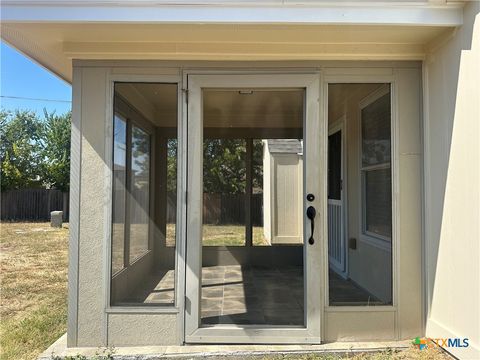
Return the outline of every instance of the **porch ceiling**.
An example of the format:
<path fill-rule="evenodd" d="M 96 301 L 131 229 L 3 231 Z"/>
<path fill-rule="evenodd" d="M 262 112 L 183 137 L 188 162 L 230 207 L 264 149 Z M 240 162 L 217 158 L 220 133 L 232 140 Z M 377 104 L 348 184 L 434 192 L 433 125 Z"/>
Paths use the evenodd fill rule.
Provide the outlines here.
<path fill-rule="evenodd" d="M 238 5 L 206 3 L 201 6 L 183 4 L 183 6 L 143 2 L 139 6 L 123 1 L 97 3 L 93 1 L 78 2 L 58 1 L 51 2 L 39 1 L 32 3 L 18 0 L 2 2 L 1 38 L 70 83 L 72 74 L 72 59 L 91 59 L 114 60 L 126 59 L 175 60 L 361 60 L 423 60 L 427 44 L 462 23 L 462 4 L 435 1 L 434 6 L 418 1 L 402 2 L 379 6 L 377 2 L 356 1 L 354 6 L 350 3 L 330 5 L 319 0 L 308 5 L 280 5 L 273 1 Z"/>

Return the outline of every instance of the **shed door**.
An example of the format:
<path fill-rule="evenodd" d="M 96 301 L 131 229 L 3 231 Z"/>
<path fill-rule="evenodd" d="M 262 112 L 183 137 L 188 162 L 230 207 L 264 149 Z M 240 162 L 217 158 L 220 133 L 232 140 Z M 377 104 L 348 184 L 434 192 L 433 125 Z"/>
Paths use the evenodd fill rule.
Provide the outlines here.
<path fill-rule="evenodd" d="M 325 123 L 319 116 L 319 75 L 313 74 L 280 74 L 188 75 L 188 174 L 185 339 L 190 343 L 321 343 L 321 315 L 323 307 L 323 269 L 321 253 L 325 238 L 326 194 L 326 139 Z"/>

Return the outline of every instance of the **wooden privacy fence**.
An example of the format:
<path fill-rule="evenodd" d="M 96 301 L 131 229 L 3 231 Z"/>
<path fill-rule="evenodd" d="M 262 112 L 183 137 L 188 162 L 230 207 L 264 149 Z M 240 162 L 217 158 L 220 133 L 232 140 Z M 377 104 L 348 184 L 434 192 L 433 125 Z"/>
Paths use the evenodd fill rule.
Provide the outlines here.
<path fill-rule="evenodd" d="M 69 211 L 69 193 L 53 189 L 22 189 L 18 190 L 13 190 L 2 192 L 0 200 L 1 204 L 0 220 L 18 221 L 22 220 L 29 221 L 50 221 L 50 211 L 63 211 L 64 221 L 68 221 Z"/>
<path fill-rule="evenodd" d="M 241 225 L 246 223 L 245 210 L 246 194 L 219 194 L 203 193 L 203 223 L 220 225 L 225 224 L 236 224 Z M 252 194 L 251 208 L 252 224 L 255 226 L 263 226 L 263 194 Z M 175 193 L 169 193 L 167 197 L 167 223 L 175 223 L 176 201 L 176 197 Z"/>
<path fill-rule="evenodd" d="M 2 192 L 0 200 L 1 202 L 1 208 L 0 219 L 12 221 L 50 221 L 50 212 L 58 210 L 63 211 L 64 217 L 64 221 L 68 221 L 69 215 L 69 193 L 58 190 L 46 189 L 23 189 Z M 245 203 L 246 199 L 244 194 L 209 194 L 205 193 L 203 206 L 204 208 L 204 223 L 209 224 L 245 224 L 246 220 L 245 215 Z M 252 224 L 255 226 L 263 226 L 263 194 L 252 194 Z M 176 209 L 176 195 L 170 192 L 167 197 L 167 222 L 171 223 L 175 222 Z M 123 196 L 115 198 L 116 206 L 124 206 L 123 201 Z M 139 201 L 143 194 L 136 194 L 136 201 Z"/>

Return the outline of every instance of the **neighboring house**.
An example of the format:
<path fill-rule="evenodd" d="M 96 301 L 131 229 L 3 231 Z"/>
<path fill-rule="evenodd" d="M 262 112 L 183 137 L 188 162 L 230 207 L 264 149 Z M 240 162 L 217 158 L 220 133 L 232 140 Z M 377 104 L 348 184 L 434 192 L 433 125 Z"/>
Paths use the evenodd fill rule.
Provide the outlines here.
<path fill-rule="evenodd" d="M 6 0 L 2 2 L 1 38 L 73 86 L 68 333 L 69 347 L 219 343 L 308 343 L 408 339 L 419 337 L 469 339 L 469 347 L 447 349 L 462 358 L 480 358 L 480 292 L 479 265 L 480 171 L 479 126 L 480 2 L 439 0 L 423 1 L 257 1 L 100 1 Z M 203 174 L 213 174 L 219 179 L 245 184 L 245 193 L 227 189 L 245 204 L 239 210 L 227 201 L 214 211 L 237 211 L 234 218 L 246 220 L 241 224 L 202 224 L 203 201 L 210 196 L 203 186 Z M 300 150 L 281 167 L 269 166 L 287 156 L 273 150 L 287 139 L 294 139 Z M 253 222 L 254 186 L 256 194 L 263 192 L 264 224 Z M 178 189 L 174 222 L 166 208 L 172 189 Z M 274 239 L 279 230 L 296 237 L 290 244 L 278 244 Z M 259 140 L 271 154 L 264 161 L 255 154 Z M 265 183 L 254 185 L 254 174 L 262 172 Z"/>

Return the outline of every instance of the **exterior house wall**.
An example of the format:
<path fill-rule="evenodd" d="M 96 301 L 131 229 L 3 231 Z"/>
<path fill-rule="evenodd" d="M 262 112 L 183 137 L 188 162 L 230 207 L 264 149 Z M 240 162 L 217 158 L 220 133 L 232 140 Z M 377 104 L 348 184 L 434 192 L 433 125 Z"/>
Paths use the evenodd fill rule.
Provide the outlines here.
<path fill-rule="evenodd" d="M 79 346 L 92 344 L 105 345 L 106 341 L 103 325 L 105 315 L 104 308 L 104 295 L 106 291 L 104 277 L 98 274 L 105 274 L 105 266 L 102 255 L 105 254 L 106 212 L 105 205 L 98 197 L 99 188 L 102 193 L 110 176 L 98 176 L 105 173 L 106 152 L 105 147 L 106 130 L 104 121 L 105 115 L 106 93 L 105 87 L 107 71 L 103 68 L 88 69 L 77 69 L 74 73 L 74 98 L 80 97 L 80 108 L 74 108 L 73 117 L 73 123 L 77 128 L 80 144 L 80 162 L 77 174 L 80 183 L 79 198 L 79 229 L 77 234 L 73 231 L 71 235 L 71 244 L 78 241 L 78 256 L 77 260 L 78 286 L 77 292 L 78 302 L 70 305 L 70 311 L 76 305 L 77 330 L 76 341 Z M 79 152 L 78 148 L 73 152 Z"/>
<path fill-rule="evenodd" d="M 108 106 L 112 106 L 112 95 L 107 87 L 108 78 L 114 72 L 111 68 L 101 67 L 74 67 L 73 90 L 74 107 L 72 125 L 72 158 L 80 160 L 72 163 L 72 183 L 79 187 L 77 194 L 79 210 L 74 199 L 71 210 L 78 213 L 78 223 L 73 224 L 70 241 L 70 279 L 75 275 L 78 279 L 76 287 L 72 286 L 75 282 L 70 280 L 68 318 L 69 323 L 68 346 L 90 346 L 163 345 L 180 344 L 178 309 L 172 308 L 165 312 L 142 313 L 116 310 L 109 311 L 108 297 L 109 287 L 109 248 L 111 217 L 111 165 L 112 149 L 108 134 L 112 132 L 112 122 L 105 120 L 111 118 Z"/>
<path fill-rule="evenodd" d="M 427 318 L 426 335 L 435 338 L 457 337 L 469 339 L 470 345 L 467 349 L 448 348 L 455 354 L 463 358 L 480 358 L 480 279 L 479 250 L 480 228 L 480 102 L 478 97 L 480 80 L 479 66 L 480 62 L 480 2 L 469 2 L 464 9 L 464 25 L 453 32 L 446 40 L 440 39 L 431 45 L 424 66 L 425 100 L 425 185 L 425 256 L 426 260 Z"/>
<path fill-rule="evenodd" d="M 72 233 L 71 274 L 78 272 L 78 286 L 72 279 L 70 287 L 69 322 L 69 346 L 134 345 L 151 345 L 178 344 L 182 343 L 183 295 L 178 293 L 178 308 L 162 309 L 117 309 L 108 305 L 109 279 L 109 260 L 111 177 L 111 144 L 108 140 L 111 130 L 111 92 L 106 85 L 112 76 L 127 76 L 131 78 L 168 74 L 180 76 L 180 66 L 235 66 L 239 68 L 242 64 L 213 64 L 160 62 L 146 66 L 141 62 L 127 62 L 112 63 L 90 61 L 76 63 L 74 81 L 74 125 L 73 134 L 80 139 L 81 146 L 76 146 L 74 150 L 82 161 L 72 169 L 72 180 L 80 183 L 79 196 L 80 210 L 78 227 Z M 406 339 L 422 334 L 421 275 L 420 176 L 420 95 L 419 91 L 420 71 L 418 63 L 370 63 L 366 77 L 380 75 L 394 78 L 398 95 L 399 177 L 399 212 L 400 226 L 398 254 L 399 263 L 394 265 L 395 278 L 398 282 L 393 288 L 398 290 L 395 306 L 378 309 L 328 309 L 324 315 L 324 340 L 372 340 L 397 338 Z M 342 74 L 346 76 L 358 76 L 362 71 L 359 63 L 287 62 L 281 64 L 285 68 L 314 67 L 324 67 L 325 74 Z M 279 65 L 258 63 L 259 67 L 273 67 Z M 250 68 L 256 64 L 243 64 Z M 334 64 L 338 67 L 329 68 Z"/>
<path fill-rule="evenodd" d="M 112 73 L 148 79 L 155 75 L 181 76 L 181 68 L 250 69 L 254 68 L 321 69 L 323 78 L 366 79 L 365 73 L 393 78 L 396 104 L 395 150 L 396 174 L 394 227 L 396 239 L 393 249 L 394 306 L 359 310 L 328 307 L 323 315 L 323 340 L 346 340 L 405 339 L 424 334 L 430 337 L 469 337 L 471 346 L 466 349 L 448 349 L 461 357 L 480 358 L 480 273 L 479 260 L 480 216 L 479 79 L 480 48 L 479 2 L 448 0 L 382 2 L 361 0 L 339 6 L 329 1 L 314 1 L 304 6 L 282 1 L 262 1 L 266 11 L 253 11 L 249 6 L 228 6 L 227 2 L 207 2 L 210 6 L 180 6 L 164 1 L 134 6 L 128 1 L 120 1 L 113 6 L 95 1 L 86 3 L 63 1 L 47 4 L 10 0 L 2 4 L 1 38 L 69 82 L 73 69 L 72 168 L 70 213 L 68 346 L 175 344 L 182 343 L 183 303 L 169 311 L 117 310 L 108 307 L 109 241 L 111 221 L 111 145 L 106 140 L 111 129 L 108 105 L 112 95 L 107 88 L 107 80 Z M 372 275 L 376 268 L 383 268 L 381 250 L 359 240 L 357 252 L 350 251 L 350 273 L 366 273 Z M 349 236 L 359 237 L 359 192 L 355 190 L 358 154 L 348 156 Z M 421 70 L 408 60 L 423 61 L 423 89 L 420 85 Z M 423 124 L 420 119 L 421 89 L 423 93 Z M 426 305 L 426 316 L 422 318 L 422 290 Z M 381 292 L 368 285 L 368 275 L 364 280 L 372 292 Z M 184 229 L 179 229 L 179 239 L 184 239 Z M 178 294 L 183 298 L 183 288 L 179 286 Z M 352 135 L 347 124 L 347 137 Z"/>

